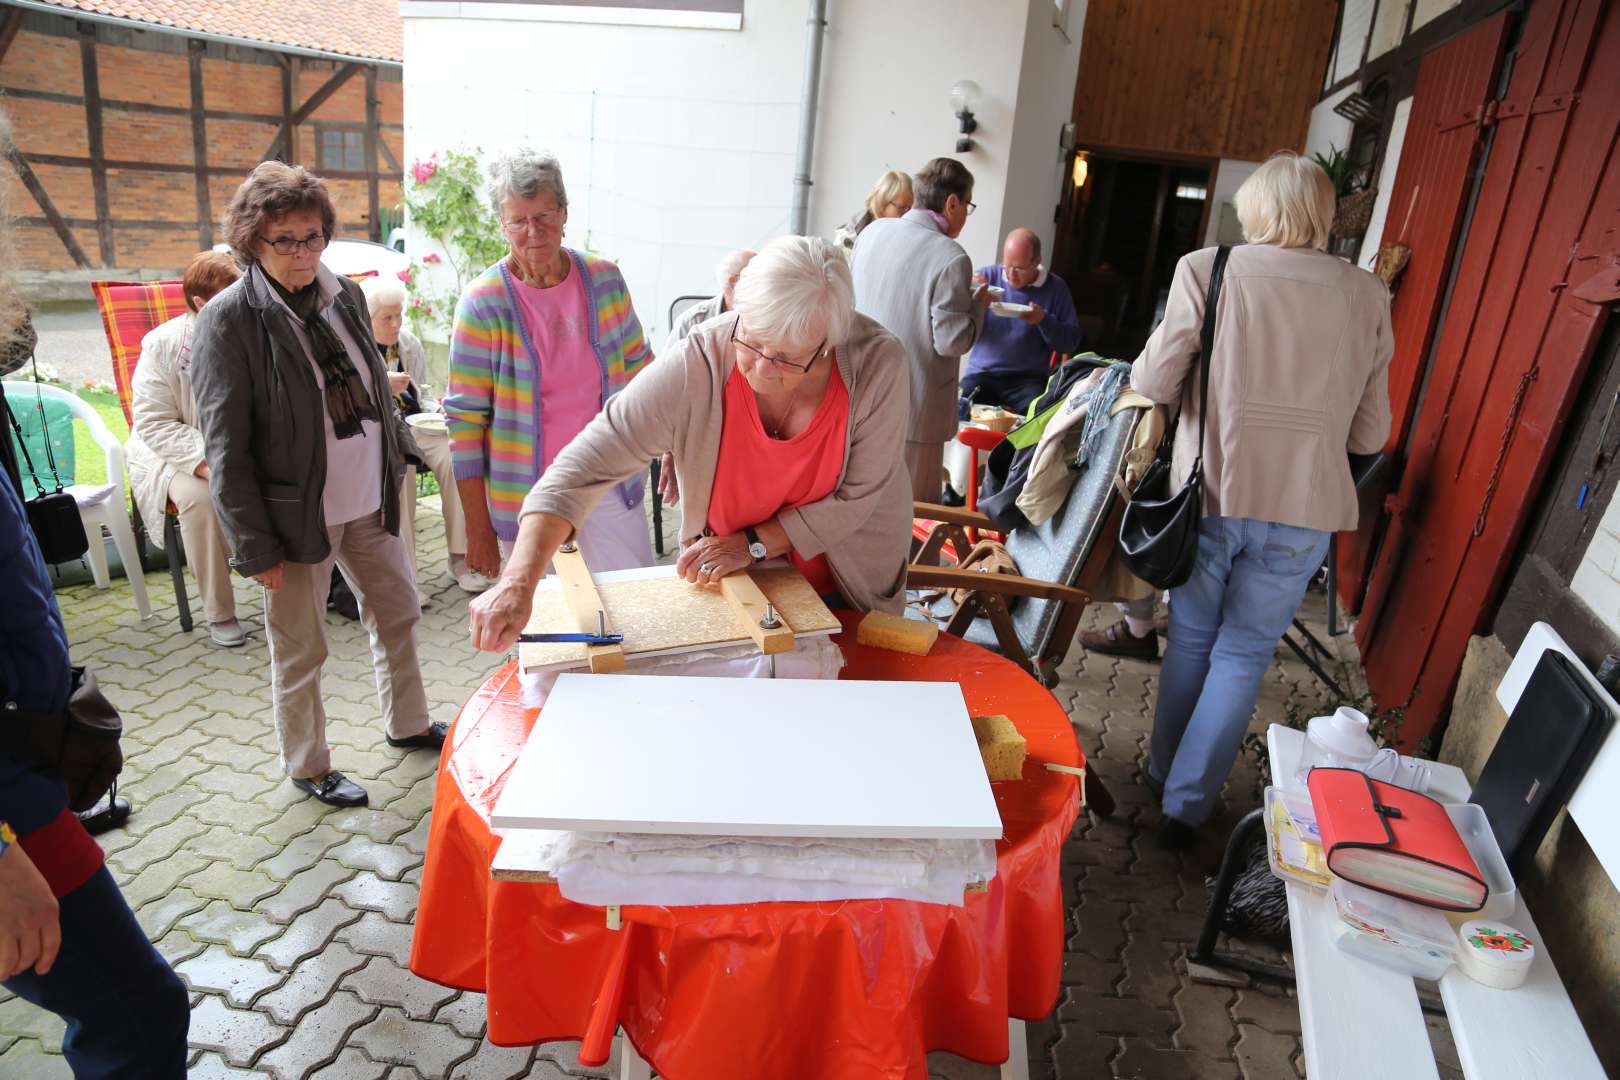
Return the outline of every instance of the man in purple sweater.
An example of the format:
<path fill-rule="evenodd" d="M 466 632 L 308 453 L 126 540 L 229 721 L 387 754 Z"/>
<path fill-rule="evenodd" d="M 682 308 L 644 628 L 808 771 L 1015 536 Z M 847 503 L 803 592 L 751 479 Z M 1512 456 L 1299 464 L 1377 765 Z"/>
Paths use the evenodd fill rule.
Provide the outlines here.
<path fill-rule="evenodd" d="M 975 272 L 974 282 L 1004 290 L 996 299 L 1004 302 L 1030 305 L 1033 310 L 1016 317 L 995 316 L 993 309 L 969 356 L 966 372 L 960 383 L 961 396 L 977 404 L 996 404 L 1021 415 L 1046 386 L 1052 353 L 1072 354 L 1079 350 L 1083 337 L 1067 284 L 1042 266 L 1040 237 L 1026 227 L 1010 231 L 1004 244 L 1002 264 L 983 267 Z"/>

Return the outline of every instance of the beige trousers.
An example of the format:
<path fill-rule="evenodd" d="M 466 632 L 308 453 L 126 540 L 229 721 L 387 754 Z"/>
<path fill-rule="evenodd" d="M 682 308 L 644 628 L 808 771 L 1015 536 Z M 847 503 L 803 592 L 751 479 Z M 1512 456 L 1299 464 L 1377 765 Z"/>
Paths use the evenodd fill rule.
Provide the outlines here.
<path fill-rule="evenodd" d="M 379 703 L 388 737 L 402 738 L 423 733 L 429 726 L 428 705 L 418 663 L 416 630 L 420 617 L 419 600 L 404 541 L 384 530 L 379 513 L 327 529 L 333 553 L 319 564 L 285 562 L 282 588 L 265 592 L 265 623 L 271 661 L 272 699 L 283 770 L 294 778 L 322 777 L 331 767 L 320 678 L 327 651 L 324 623 L 332 565 L 335 560 L 353 589 L 369 639 Z"/>
<path fill-rule="evenodd" d="M 944 443 L 935 441 L 916 442 L 908 440 L 905 445 L 905 459 L 911 483 L 913 501 L 939 503 L 943 492 L 944 460 Z"/>
<path fill-rule="evenodd" d="M 168 496 L 178 511 L 186 558 L 197 581 L 206 620 L 210 623 L 228 622 L 236 618 L 232 578 L 225 542 L 210 494 L 208 482 L 194 475 L 176 472 L 169 483 Z"/>
<path fill-rule="evenodd" d="M 453 571 L 457 559 L 464 559 L 467 548 L 465 521 L 453 472 L 448 434 L 417 428 L 412 430 L 428 466 L 438 481 L 450 562 Z M 401 504 L 402 513 L 401 532 L 405 538 L 413 571 L 419 570 L 415 529 L 416 489 L 417 469 L 407 466 L 404 477 Z"/>

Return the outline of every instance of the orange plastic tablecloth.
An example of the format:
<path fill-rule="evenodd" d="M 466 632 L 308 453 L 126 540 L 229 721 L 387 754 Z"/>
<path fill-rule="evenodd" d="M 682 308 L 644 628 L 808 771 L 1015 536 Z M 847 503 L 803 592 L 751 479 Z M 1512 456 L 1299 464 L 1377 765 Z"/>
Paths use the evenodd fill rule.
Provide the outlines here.
<path fill-rule="evenodd" d="M 490 812 L 540 710 L 521 708 L 515 662 L 494 673 L 461 710 L 441 760 L 410 965 L 415 974 L 452 987 L 486 992 L 489 1040 L 505 1046 L 581 1038 L 580 1061 L 591 1066 L 605 1062 L 617 1026 L 662 1077 L 679 1080 L 731 1077 L 827 1080 L 873 1077 L 925 1080 L 925 1053 L 936 1048 L 992 1064 L 1008 1056 L 1007 1018 L 1041 1019 L 1055 1006 L 1063 949 L 1060 850 L 1080 810 L 1077 778 L 1043 769 L 1043 761 L 1079 766 L 1083 760 L 1067 715 L 1049 693 L 1014 664 L 979 647 L 942 635 L 927 658 L 865 647 L 854 641 L 854 614 L 836 639 L 846 655 L 845 678 L 958 682 L 972 714 L 1008 714 L 1030 744 L 1022 780 L 992 785 L 1004 823 L 996 876 L 984 893 L 969 893 L 963 907 L 894 900 L 622 908 L 622 930 L 607 930 L 603 909 L 565 901 L 554 884 L 495 881 L 489 872 L 498 843 L 487 825 Z"/>

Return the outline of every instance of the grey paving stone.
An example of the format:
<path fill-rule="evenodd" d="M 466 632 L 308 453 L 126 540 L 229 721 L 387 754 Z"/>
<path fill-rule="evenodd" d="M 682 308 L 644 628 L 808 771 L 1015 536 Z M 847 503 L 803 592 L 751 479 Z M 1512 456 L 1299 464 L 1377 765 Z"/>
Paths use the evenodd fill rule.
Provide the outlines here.
<path fill-rule="evenodd" d="M 331 895 L 333 886 L 354 875 L 354 871 L 329 860 L 323 860 L 295 875 L 259 906 L 261 912 L 276 922 L 289 923 L 302 914 L 314 908 L 325 898 Z"/>
<path fill-rule="evenodd" d="M 316 953 L 331 940 L 337 930 L 359 918 L 359 914 L 345 907 L 336 898 L 328 898 L 312 909 L 296 917 L 280 936 L 261 946 L 255 953 L 283 971 L 289 970 L 301 960 Z"/>
<path fill-rule="evenodd" d="M 408 883 L 385 881 L 369 871 L 362 871 L 331 890 L 331 894 L 342 899 L 346 905 L 354 909 L 382 912 L 391 922 L 410 922 L 417 908 L 418 888 Z"/>
<path fill-rule="evenodd" d="M 218 996 L 207 995 L 192 1008 L 189 1041 L 193 1047 L 219 1053 L 230 1065 L 247 1068 L 267 1048 L 275 1045 L 287 1037 L 288 1030 L 274 1023 L 261 1012 L 232 1009 Z"/>
<path fill-rule="evenodd" d="M 238 911 L 224 901 L 214 900 L 200 911 L 182 918 L 176 925 L 192 937 L 200 941 L 225 945 L 234 955 L 245 956 L 253 954 L 263 943 L 277 936 L 283 929 L 259 913 Z"/>
<path fill-rule="evenodd" d="M 284 981 L 287 975 L 273 970 L 263 961 L 256 958 L 235 956 L 222 946 L 214 945 L 196 957 L 176 965 L 175 969 L 189 988 L 223 995 L 229 1004 L 237 1008 L 247 1008 L 258 995 Z"/>
<path fill-rule="evenodd" d="M 171 967 L 203 953 L 208 946 L 204 943 L 196 941 L 183 930 L 172 929 L 160 938 L 156 939 L 153 943 L 158 952 Z"/>
<path fill-rule="evenodd" d="M 1264 992 L 1257 988 L 1240 990 L 1232 1010 L 1233 1019 L 1240 1024 L 1252 1024 L 1273 1033 L 1298 1035 L 1301 1031 L 1301 1022 L 1297 999 L 1279 992 Z"/>
<path fill-rule="evenodd" d="M 152 900 L 171 892 L 189 877 L 205 867 L 209 861 L 194 853 L 182 850 L 148 866 L 132 878 L 117 875 L 121 891 L 131 908 L 139 908 Z"/>
<path fill-rule="evenodd" d="M 478 1044 L 462 1037 L 449 1027 L 412 1020 L 396 1009 L 384 1008 L 374 1019 L 354 1032 L 350 1041 L 375 1060 L 412 1066 L 425 1076 L 445 1076 L 455 1064 L 475 1051 Z"/>
<path fill-rule="evenodd" d="M 262 901 L 282 888 L 281 884 L 258 872 L 237 868 L 227 861 L 212 861 L 201 870 L 187 877 L 186 882 L 188 890 L 199 896 L 222 900 L 241 910 L 252 910 Z"/>
<path fill-rule="evenodd" d="M 344 1048 L 333 1062 L 308 1075 L 310 1080 L 382 1080 L 390 1070 L 390 1065 L 371 1061 L 357 1048 Z"/>
<path fill-rule="evenodd" d="M 23 1041 L 32 1041 L 50 1052 L 59 1053 L 65 1027 L 64 1022 L 54 1014 L 46 1011 L 20 998 L 13 997 L 0 1004 L 0 1033 Z"/>
<path fill-rule="evenodd" d="M 12 1080 L 73 1080 L 72 1071 L 60 1053 L 48 1053 L 38 1041 L 30 1039 L 18 1039 L 0 1057 L 0 1075 Z"/>
<path fill-rule="evenodd" d="M 451 1080 L 514 1080 L 532 1076 L 529 1070 L 535 1054 L 535 1047 L 499 1047 L 485 1040 L 480 1043 L 474 1056 L 458 1063 L 450 1074 Z"/>
<path fill-rule="evenodd" d="M 257 1064 L 261 1070 L 282 1080 L 297 1080 L 316 1067 L 336 1061 L 340 1051 L 349 1043 L 356 1028 L 372 1018 L 376 1012 L 375 1008 L 360 1001 L 352 995 L 340 991 L 318 1007 L 304 1015 L 286 1041 L 262 1057 Z"/>
<path fill-rule="evenodd" d="M 208 898 L 198 896 L 185 888 L 179 888 L 150 901 L 135 912 L 138 922 L 150 938 L 156 939 L 162 937 L 181 918 L 203 909 L 209 902 Z"/>
<path fill-rule="evenodd" d="M 378 912 L 366 912 L 360 919 L 345 928 L 341 935 L 357 952 L 391 957 L 399 967 L 408 967 L 413 930 L 411 926 L 390 922 Z"/>
<path fill-rule="evenodd" d="M 1253 1025 L 1240 1023 L 1237 1028 L 1239 1036 L 1233 1051 L 1244 1080 L 1293 1080 L 1295 1075 L 1292 1058 L 1299 1048 L 1298 1038 L 1288 1035 L 1276 1034 Z"/>
<path fill-rule="evenodd" d="M 1116 1076 L 1139 1078 L 1143 1080 L 1237 1080 L 1240 1074 L 1234 1062 L 1216 1060 L 1191 1051 L 1159 1048 L 1142 1039 L 1123 1038 L 1123 1052 L 1113 1061 Z"/>
<path fill-rule="evenodd" d="M 457 994 L 455 990 L 419 978 L 386 956 L 373 956 L 366 966 L 347 975 L 341 983 L 343 988 L 351 991 L 370 1004 L 396 1006 L 412 1019 L 426 1020 L 432 1017 L 436 1009 Z"/>
<path fill-rule="evenodd" d="M 1234 1041 L 1233 1024 L 1227 1009 L 1236 994 L 1229 988 L 1189 983 L 1175 995 L 1174 1005 L 1181 1022 L 1174 1036 L 1176 1048 L 1196 1051 L 1210 1058 L 1225 1059 L 1230 1058 L 1230 1045 Z"/>
<path fill-rule="evenodd" d="M 364 836 L 351 836 L 348 840 L 330 853 L 330 857 L 345 865 L 356 869 L 369 870 L 383 878 L 397 881 L 405 871 L 422 861 L 422 857 L 408 849 L 390 844 L 379 844 Z"/>
<path fill-rule="evenodd" d="M 266 1012 L 280 1024 L 291 1025 L 312 1008 L 326 1001 L 343 976 L 365 965 L 368 958 L 353 951 L 345 941 L 334 941 L 313 956 L 304 959 L 278 988 L 258 999 L 254 1007 Z"/>
<path fill-rule="evenodd" d="M 117 874 L 133 876 L 146 867 L 170 857 L 206 830 L 206 826 L 185 816 L 177 811 L 178 816 L 174 816 L 141 834 L 137 842 L 109 857 L 108 861 Z M 144 824 L 150 824 L 161 819 L 149 811 L 140 815 Z M 129 821 L 134 824 L 134 815 Z"/>
<path fill-rule="evenodd" d="M 362 807 L 353 809 L 341 810 L 326 819 L 326 823 L 346 834 L 364 836 L 375 844 L 384 845 L 392 844 L 399 836 L 410 831 L 417 823 L 415 819 L 406 817 L 392 810 Z"/>
<path fill-rule="evenodd" d="M 486 1000 L 484 994 L 465 990 L 452 1000 L 441 1006 L 434 1016 L 435 1022 L 450 1024 L 460 1034 L 471 1039 L 482 1039 L 486 1029 Z"/>
<path fill-rule="evenodd" d="M 187 1080 L 230 1080 L 230 1078 L 248 1078 L 262 1075 L 258 1070 L 237 1068 L 231 1065 L 218 1055 L 211 1053 L 203 1053 L 189 1065 L 186 1075 Z"/>
<path fill-rule="evenodd" d="M 279 819 L 258 830 L 259 834 L 282 846 L 279 853 L 259 864 L 257 868 L 274 878 L 285 881 L 318 864 L 326 852 L 344 841 L 346 835 L 324 824 L 317 824 L 330 810 L 312 798 L 288 807 Z M 309 818 L 302 822 L 287 819 Z"/>

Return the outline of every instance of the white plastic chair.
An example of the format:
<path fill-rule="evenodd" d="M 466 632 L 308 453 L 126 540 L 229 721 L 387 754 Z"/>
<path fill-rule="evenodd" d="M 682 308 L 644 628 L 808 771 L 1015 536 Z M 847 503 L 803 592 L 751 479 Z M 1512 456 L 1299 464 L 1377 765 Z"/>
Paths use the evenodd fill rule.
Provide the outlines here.
<path fill-rule="evenodd" d="M 96 588 L 110 588 L 110 574 L 101 529 L 105 528 L 112 537 L 132 588 L 141 619 L 151 618 L 152 613 L 141 563 L 127 510 L 125 491 L 125 458 L 122 446 L 93 407 L 75 394 L 54 386 L 29 382 L 5 382 L 5 397 L 19 417 L 24 409 L 32 408 L 37 395 L 66 404 L 75 419 L 84 422 L 91 436 L 104 452 L 108 483 L 98 485 L 74 484 L 64 488 L 74 499 L 90 543 L 87 554 Z"/>

